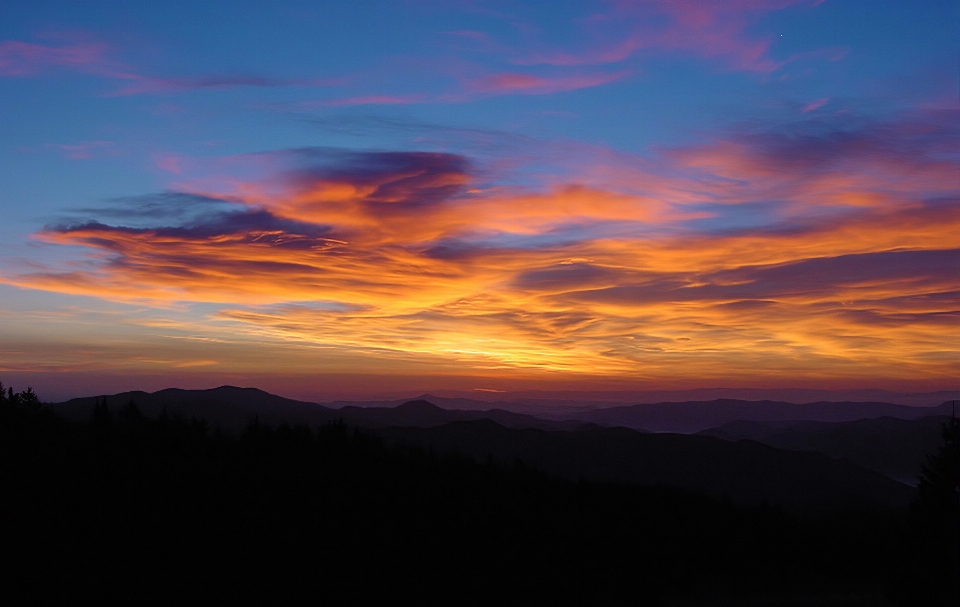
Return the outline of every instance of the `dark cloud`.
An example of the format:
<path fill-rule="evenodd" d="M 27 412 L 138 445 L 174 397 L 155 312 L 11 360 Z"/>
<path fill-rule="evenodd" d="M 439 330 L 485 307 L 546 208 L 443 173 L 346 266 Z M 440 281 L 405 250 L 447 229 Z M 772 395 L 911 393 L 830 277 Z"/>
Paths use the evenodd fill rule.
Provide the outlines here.
<path fill-rule="evenodd" d="M 370 190 L 364 197 L 365 202 L 387 212 L 394 206 L 410 208 L 438 203 L 463 193 L 470 179 L 470 164 L 466 157 L 454 154 L 425 152 L 386 152 L 352 153 L 337 154 L 335 165 L 306 168 L 290 173 L 290 177 L 305 189 L 316 183 L 343 183 Z M 311 150 L 302 150 L 304 155 L 330 156 L 330 150 L 324 150 L 317 153 Z"/>
<path fill-rule="evenodd" d="M 928 325 L 960 326 L 960 310 L 919 313 L 885 312 L 878 310 L 855 310 L 837 309 L 835 314 L 851 324 L 857 324 L 867 326 L 898 327 L 922 325 Z"/>
<path fill-rule="evenodd" d="M 811 259 L 793 263 L 764 268 L 744 268 L 716 273 L 708 278 L 716 284 L 704 288 L 705 293 L 718 289 L 717 298 L 723 298 L 722 294 L 755 293 L 754 297 L 771 297 L 801 294 L 835 292 L 839 287 L 870 283 L 893 283 L 905 281 L 917 286 L 926 284 L 938 285 L 953 275 L 960 266 L 960 249 L 944 250 L 883 252 Z"/>
<path fill-rule="evenodd" d="M 434 259 L 444 261 L 461 261 L 470 259 L 480 257 L 490 252 L 488 248 L 472 243 L 460 240 L 450 239 L 438 243 L 423 251 L 424 256 Z"/>
<path fill-rule="evenodd" d="M 213 197 L 172 191 L 136 196 L 108 199 L 103 206 L 78 208 L 72 214 L 77 215 L 89 215 L 120 220 L 128 223 L 141 224 L 155 223 L 161 221 L 181 224 L 200 222 L 204 216 L 213 214 L 218 215 L 236 210 L 236 203 Z"/>
<path fill-rule="evenodd" d="M 151 237 L 184 241 L 212 241 L 221 236 L 234 236 L 240 238 L 230 241 L 234 244 L 241 242 L 291 248 L 311 249 L 326 245 L 328 239 L 322 236 L 330 232 L 329 227 L 277 217 L 264 209 L 206 215 L 202 221 L 181 226 L 171 226 L 146 228 L 108 225 L 98 222 L 89 222 L 75 225 L 47 227 L 45 232 L 72 236 L 96 246 L 107 247 L 117 238 L 143 240 Z"/>
<path fill-rule="evenodd" d="M 670 302 L 705 301 L 728 302 L 836 293 L 840 287 L 871 283 L 909 283 L 911 292 L 923 287 L 935 288 L 957 272 L 960 267 L 960 249 L 947 250 L 883 252 L 810 259 L 782 265 L 746 267 L 703 275 L 686 274 L 675 276 L 664 276 L 660 279 L 643 284 L 625 285 L 593 290 L 579 290 L 568 295 L 572 300 L 628 304 L 644 304 Z"/>
<path fill-rule="evenodd" d="M 600 283 L 618 282 L 624 278 L 623 273 L 612 269 L 585 263 L 569 263 L 549 268 L 527 271 L 520 274 L 513 281 L 514 286 L 521 289 L 546 290 L 562 290 L 579 289 Z"/>
<path fill-rule="evenodd" d="M 854 119 L 848 116 L 837 116 L 830 119 L 810 120 L 797 123 L 780 130 L 766 129 L 762 132 L 745 132 L 735 135 L 732 139 L 746 145 L 755 153 L 760 164 L 787 170 L 795 175 L 837 170 L 844 161 L 851 159 L 861 162 L 866 159 L 903 161 L 911 165 L 922 162 L 953 161 L 960 159 L 956 142 L 960 140 L 960 110 L 940 110 L 925 112 L 917 112 L 900 120 L 883 122 Z"/>

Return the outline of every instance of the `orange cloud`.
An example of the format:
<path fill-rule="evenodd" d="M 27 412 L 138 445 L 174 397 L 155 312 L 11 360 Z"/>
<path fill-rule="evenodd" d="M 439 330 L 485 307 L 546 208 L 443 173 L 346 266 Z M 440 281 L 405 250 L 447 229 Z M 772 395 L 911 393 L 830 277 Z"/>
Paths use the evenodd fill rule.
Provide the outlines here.
<path fill-rule="evenodd" d="M 38 237 L 50 243 L 85 247 L 92 254 L 88 267 L 7 276 L 5 283 L 122 301 L 201 302 L 216 304 L 206 318 L 235 333 L 303 348 L 331 348 L 375 358 L 434 361 L 481 373 L 543 372 L 654 380 L 692 375 L 705 382 L 790 376 L 842 382 L 877 376 L 937 380 L 956 375 L 960 359 L 953 337 L 960 325 L 960 251 L 956 244 L 960 215 L 956 160 L 950 151 L 957 127 L 952 113 L 831 131 L 818 122 L 794 132 L 737 134 L 702 145 L 664 151 L 655 162 L 605 161 L 602 172 L 581 157 L 582 177 L 538 188 L 488 184 L 467 157 L 437 153 L 327 153 L 326 162 L 309 149 L 280 153 L 273 160 L 291 167 L 268 178 L 234 181 L 179 202 L 201 209 L 175 226 L 127 227 L 95 223 L 49 228 Z M 155 220 L 158 206 L 141 199 L 144 220 Z M 222 357 L 198 356 L 190 360 L 225 363 Z"/>

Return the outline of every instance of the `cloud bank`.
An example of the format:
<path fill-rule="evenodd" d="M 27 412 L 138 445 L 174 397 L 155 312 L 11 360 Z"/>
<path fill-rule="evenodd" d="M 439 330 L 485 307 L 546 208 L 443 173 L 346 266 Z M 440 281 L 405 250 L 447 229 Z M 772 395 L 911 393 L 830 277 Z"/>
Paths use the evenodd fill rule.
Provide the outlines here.
<path fill-rule="evenodd" d="M 443 358 L 469 369 L 491 372 L 530 369 L 620 377 L 773 378 L 783 376 L 842 379 L 897 374 L 905 378 L 944 378 L 958 372 L 956 336 L 960 321 L 960 250 L 955 243 L 960 221 L 956 111 L 911 114 L 888 122 L 806 120 L 777 130 L 740 129 L 696 145 L 660 150 L 654 159 L 577 157 L 579 172 L 535 186 L 504 185 L 475 160 L 458 154 L 416 151 L 367 152 L 321 149 L 280 150 L 242 159 L 265 167 L 261 176 L 205 177 L 183 183 L 183 191 L 125 200 L 101 212 L 115 219 L 50 226 L 36 236 L 47 243 L 84 247 L 90 257 L 88 267 L 25 272 L 2 280 L 20 286 L 122 301 L 201 302 L 213 305 L 212 319 L 289 342 Z"/>

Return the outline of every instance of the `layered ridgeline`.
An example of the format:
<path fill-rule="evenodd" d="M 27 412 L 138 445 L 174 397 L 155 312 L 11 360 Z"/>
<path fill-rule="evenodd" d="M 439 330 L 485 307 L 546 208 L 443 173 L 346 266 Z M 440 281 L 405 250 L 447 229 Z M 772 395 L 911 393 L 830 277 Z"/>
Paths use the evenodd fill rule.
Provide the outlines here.
<path fill-rule="evenodd" d="M 480 461 L 523 461 L 526 465 L 561 478 L 672 486 L 748 504 L 768 503 L 797 508 L 860 503 L 902 507 L 910 501 L 923 458 L 940 446 L 939 426 L 949 403 L 936 407 L 911 407 L 886 403 L 843 402 L 802 405 L 770 401 L 719 400 L 706 402 L 660 403 L 584 411 L 578 419 L 550 420 L 505 410 L 480 408 L 490 404 L 473 400 L 478 409 L 464 408 L 471 403 L 459 398 L 455 409 L 440 408 L 431 402 L 445 400 L 428 396 L 414 401 L 333 407 L 283 398 L 254 389 L 223 387 L 211 390 L 163 390 L 155 393 L 131 392 L 48 405 L 51 410 L 68 419 L 89 419 L 98 401 L 115 410 L 132 402 L 147 418 L 165 415 L 201 419 L 227 433 L 238 433 L 253 420 L 269 425 L 287 424 L 314 427 L 336 421 L 370 430 L 394 443 L 419 446 L 442 453 L 458 453 Z M 720 427 L 693 436 L 676 433 L 699 429 L 712 423 Z M 828 420 L 860 420 L 848 423 Z"/>
<path fill-rule="evenodd" d="M 535 418 L 503 416 L 512 429 L 477 412 L 449 412 L 423 400 L 354 412 L 285 400 L 257 391 L 226 388 L 211 391 L 136 393 L 43 407 L 31 391 L 0 398 L 0 534 L 6 556 L 2 586 L 9 596 L 28 596 L 33 603 L 74 601 L 142 603 L 244 602 L 527 604 L 554 602 L 585 604 L 956 605 L 956 504 L 950 479 L 956 476 L 957 427 L 953 425 L 953 451 L 930 458 L 919 491 L 822 454 L 775 449 L 755 442 L 581 425 L 554 428 Z M 365 416 L 369 430 L 352 429 L 338 418 Z M 882 508 L 909 500 L 913 508 Z M 243 429 L 229 429 L 246 415 Z"/>

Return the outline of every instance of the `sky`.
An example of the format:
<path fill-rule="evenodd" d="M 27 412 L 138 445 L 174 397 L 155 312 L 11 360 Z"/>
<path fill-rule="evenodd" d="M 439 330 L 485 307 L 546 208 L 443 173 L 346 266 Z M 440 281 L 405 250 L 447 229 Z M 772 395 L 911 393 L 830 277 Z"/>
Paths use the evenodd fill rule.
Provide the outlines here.
<path fill-rule="evenodd" d="M 952 0 L 642 0 L 519 2 L 472 0 L 162 2 L 6 0 L 0 11 L 0 379 L 52 398 L 169 387 L 255 386 L 289 396 L 322 400 L 437 390 L 639 390 L 719 387 L 932 390 L 957 389 L 960 370 L 960 86 L 957 45 L 960 5 Z"/>

